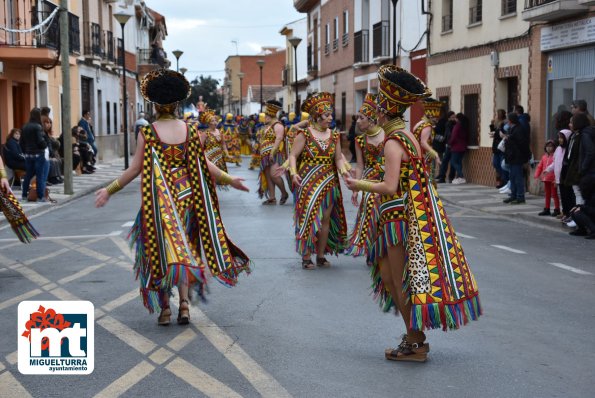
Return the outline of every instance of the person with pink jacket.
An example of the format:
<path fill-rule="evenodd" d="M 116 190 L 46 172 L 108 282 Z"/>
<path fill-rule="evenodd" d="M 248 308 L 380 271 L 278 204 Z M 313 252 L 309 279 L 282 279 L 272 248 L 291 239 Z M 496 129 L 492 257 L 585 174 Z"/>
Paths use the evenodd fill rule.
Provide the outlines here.
<path fill-rule="evenodd" d="M 563 162 L 566 149 L 569 138 L 572 133 L 570 129 L 561 129 L 558 134 L 558 144 L 554 152 L 554 161 L 549 166 L 545 168 L 545 172 L 554 172 L 556 186 L 560 189 L 559 197 L 560 197 L 562 208 L 562 212 L 557 214 L 553 214 L 551 215 L 560 218 L 568 215 L 570 209 L 574 206 L 573 195 L 572 193 L 564 195 L 566 194 L 562 191 L 567 187 L 561 185 Z"/>
<path fill-rule="evenodd" d="M 555 167 L 555 163 L 554 152 L 556 148 L 554 141 L 548 140 L 545 145 L 545 152 L 535 171 L 534 179 L 539 179 L 544 183 L 545 199 L 545 203 L 544 210 L 537 215 L 541 216 L 545 216 L 549 215 L 556 216 L 560 214 L 560 203 L 557 191 L 556 182 L 556 176 L 554 171 Z M 553 196 L 555 208 L 553 213 L 550 212 L 550 204 Z"/>

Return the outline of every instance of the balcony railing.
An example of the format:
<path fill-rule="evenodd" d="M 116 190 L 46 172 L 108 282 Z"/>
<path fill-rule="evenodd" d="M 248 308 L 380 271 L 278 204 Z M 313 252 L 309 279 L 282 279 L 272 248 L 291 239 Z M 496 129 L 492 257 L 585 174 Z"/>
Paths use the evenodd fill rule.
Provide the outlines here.
<path fill-rule="evenodd" d="M 326 43 L 324 49 L 324 53 L 325 55 L 329 55 L 330 53 L 330 43 Z"/>
<path fill-rule="evenodd" d="M 115 62 L 114 40 L 113 32 L 109 31 L 105 31 L 105 37 L 106 47 L 105 45 L 106 51 L 106 57 L 107 61 L 111 62 Z"/>
<path fill-rule="evenodd" d="M 501 15 L 506 15 L 516 13 L 517 1 L 518 0 L 502 0 L 502 6 Z"/>
<path fill-rule="evenodd" d="M 164 50 L 158 47 L 156 47 L 149 49 L 138 49 L 138 64 L 149 65 L 158 65 L 162 67 L 165 67 L 167 63 Z"/>
<path fill-rule="evenodd" d="M 54 12 L 56 5 L 48 1 L 44 1 L 39 4 L 39 7 L 30 5 L 32 2 L 28 0 L 0 0 L 0 25 L 9 29 L 22 30 L 26 30 L 47 20 Z M 47 48 L 55 50 L 59 49 L 59 14 L 54 14 L 53 18 L 50 22 L 45 24 L 42 29 L 29 32 L 8 32 L 4 30 L 0 30 L 0 46 L 43 48 Z M 79 26 L 79 18 L 70 12 L 68 16 L 69 26 L 70 52 L 75 53 L 80 52 Z"/>
<path fill-rule="evenodd" d="M 389 57 L 389 47 L 390 43 L 389 36 L 389 21 L 382 21 L 373 25 L 373 58 L 384 57 Z"/>
<path fill-rule="evenodd" d="M 344 33 L 342 36 L 342 46 L 344 47 L 348 45 L 349 39 L 349 35 L 348 33 Z"/>
<path fill-rule="evenodd" d="M 525 10 L 535 7 L 536 7 L 550 3 L 552 3 L 560 0 L 525 0 Z"/>
<path fill-rule="evenodd" d="M 470 7 L 469 12 L 469 24 L 473 24 L 478 23 L 482 21 L 482 4 L 478 4 L 474 7 Z"/>
<path fill-rule="evenodd" d="M 561 20 L 567 18 L 580 15 L 589 11 L 589 6 L 579 4 L 577 0 L 525 0 L 525 8 L 522 14 L 523 20 L 532 22 Z"/>
<path fill-rule="evenodd" d="M 354 63 L 365 63 L 369 62 L 369 31 L 367 29 L 354 33 Z"/>
<path fill-rule="evenodd" d="M 94 57 L 103 58 L 104 56 L 104 50 L 102 47 L 102 33 L 101 26 L 96 23 L 90 23 L 86 22 L 88 23 L 84 23 L 83 29 L 84 43 L 84 51 L 85 55 L 90 55 Z"/>
<path fill-rule="evenodd" d="M 337 51 L 339 47 L 339 39 L 337 38 L 338 39 L 334 39 L 332 45 L 333 47 L 333 51 Z"/>
<path fill-rule="evenodd" d="M 452 30 L 453 26 L 453 16 L 451 15 L 446 15 L 442 16 L 442 32 L 448 32 Z"/>

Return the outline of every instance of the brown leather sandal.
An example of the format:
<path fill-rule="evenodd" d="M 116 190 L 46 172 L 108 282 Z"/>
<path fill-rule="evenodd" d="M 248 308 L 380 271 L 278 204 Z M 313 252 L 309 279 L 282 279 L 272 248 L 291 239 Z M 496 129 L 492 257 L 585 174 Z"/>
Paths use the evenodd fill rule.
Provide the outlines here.
<path fill-rule="evenodd" d="M 385 350 L 385 358 L 388 360 L 400 361 L 421 362 L 426 362 L 429 350 L 429 344 L 423 343 L 409 343 L 406 339 L 405 335 L 400 345 L 396 348 L 389 348 Z"/>
<path fill-rule="evenodd" d="M 276 205 L 276 198 L 272 198 L 268 199 L 262 202 L 262 205 Z"/>
<path fill-rule="evenodd" d="M 316 260 L 316 264 L 318 267 L 325 268 L 331 267 L 331 263 L 323 257 L 321 258 L 317 257 Z"/>
<path fill-rule="evenodd" d="M 179 310 L 177 319 L 177 323 L 181 325 L 184 325 L 189 324 L 190 319 L 189 310 L 189 301 L 185 299 L 181 299 L 180 302 Z M 182 306 L 185 302 L 186 306 L 182 308 Z"/>
<path fill-rule="evenodd" d="M 160 314 L 158 318 L 158 325 L 161 326 L 167 326 L 170 324 L 171 316 L 171 310 L 169 306 L 165 307 L 163 307 Z"/>
<path fill-rule="evenodd" d="M 289 197 L 289 195 L 287 192 L 286 194 L 281 196 L 279 203 L 280 205 L 284 205 L 287 201 Z"/>
<path fill-rule="evenodd" d="M 312 270 L 316 268 L 316 267 L 312 261 L 311 259 L 302 259 L 302 268 L 305 270 Z"/>

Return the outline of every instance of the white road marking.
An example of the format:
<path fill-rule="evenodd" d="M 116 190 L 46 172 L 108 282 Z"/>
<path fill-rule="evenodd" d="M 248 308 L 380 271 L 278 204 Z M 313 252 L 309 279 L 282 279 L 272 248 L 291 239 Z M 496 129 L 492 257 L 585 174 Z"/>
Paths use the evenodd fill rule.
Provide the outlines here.
<path fill-rule="evenodd" d="M 120 235 L 122 231 L 113 231 L 107 234 L 85 235 L 63 236 L 42 236 L 37 238 L 37 240 L 54 240 L 58 239 L 69 240 L 85 239 L 94 238 L 102 238 L 116 236 Z M 0 240 L 0 242 L 16 242 L 20 241 L 16 238 L 4 238 Z"/>
<path fill-rule="evenodd" d="M 139 333 L 108 315 L 97 321 L 98 324 L 134 349 L 145 355 L 152 351 L 156 348 L 156 344 Z"/>
<path fill-rule="evenodd" d="M 207 396 L 212 397 L 220 397 L 241 398 L 241 395 L 237 393 L 229 387 L 188 362 L 178 357 L 168 364 L 166 367 L 169 371 Z"/>
<path fill-rule="evenodd" d="M 2 302 L 1 304 L 0 302 L 0 311 L 19 303 L 22 301 L 29 299 L 37 295 L 42 293 L 42 290 L 39 289 L 35 289 L 30 291 Z"/>
<path fill-rule="evenodd" d="M 516 249 L 501 245 L 490 245 L 493 247 L 497 248 L 514 253 L 519 254 L 527 254 L 527 253 L 521 250 Z"/>
<path fill-rule="evenodd" d="M 11 397 L 31 397 L 27 390 L 17 381 L 11 373 L 7 371 L 0 374 L 0 391 L 2 392 L 2 396 Z"/>
<path fill-rule="evenodd" d="M 578 274 L 583 275 L 593 275 L 593 273 L 586 271 L 570 266 L 560 263 L 549 263 L 549 264 L 562 269 Z"/>
<path fill-rule="evenodd" d="M 131 221 L 127 222 L 123 224 L 122 223 L 122 227 L 127 228 L 129 228 L 133 226 L 134 222 L 135 221 Z"/>
<path fill-rule="evenodd" d="M 117 397 L 121 396 L 132 387 L 146 377 L 153 371 L 155 367 L 146 361 L 142 361 L 137 365 L 124 374 L 109 385 L 105 389 L 98 393 L 95 397 Z"/>
<path fill-rule="evenodd" d="M 201 309 L 196 306 L 191 306 L 190 311 L 193 324 L 210 342 L 217 350 L 227 358 L 264 398 L 272 397 L 276 398 L 291 397 L 288 391 L 253 359 L 222 329 L 207 317 Z"/>
<path fill-rule="evenodd" d="M 455 234 L 459 237 L 461 237 L 469 239 L 476 239 L 475 237 L 458 232 Z"/>

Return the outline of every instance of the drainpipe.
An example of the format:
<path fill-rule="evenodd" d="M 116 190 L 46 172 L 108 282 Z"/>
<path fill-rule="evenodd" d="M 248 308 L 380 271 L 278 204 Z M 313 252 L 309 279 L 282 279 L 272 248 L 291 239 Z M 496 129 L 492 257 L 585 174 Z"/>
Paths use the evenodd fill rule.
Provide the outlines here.
<path fill-rule="evenodd" d="M 433 14 L 425 9 L 425 1 L 421 2 L 422 11 L 422 15 L 429 15 L 429 19 L 427 25 L 426 34 L 427 46 L 427 56 L 429 57 L 431 53 L 430 48 L 430 32 L 433 16 Z M 431 4 L 432 0 L 428 0 L 428 10 L 431 9 Z"/>

